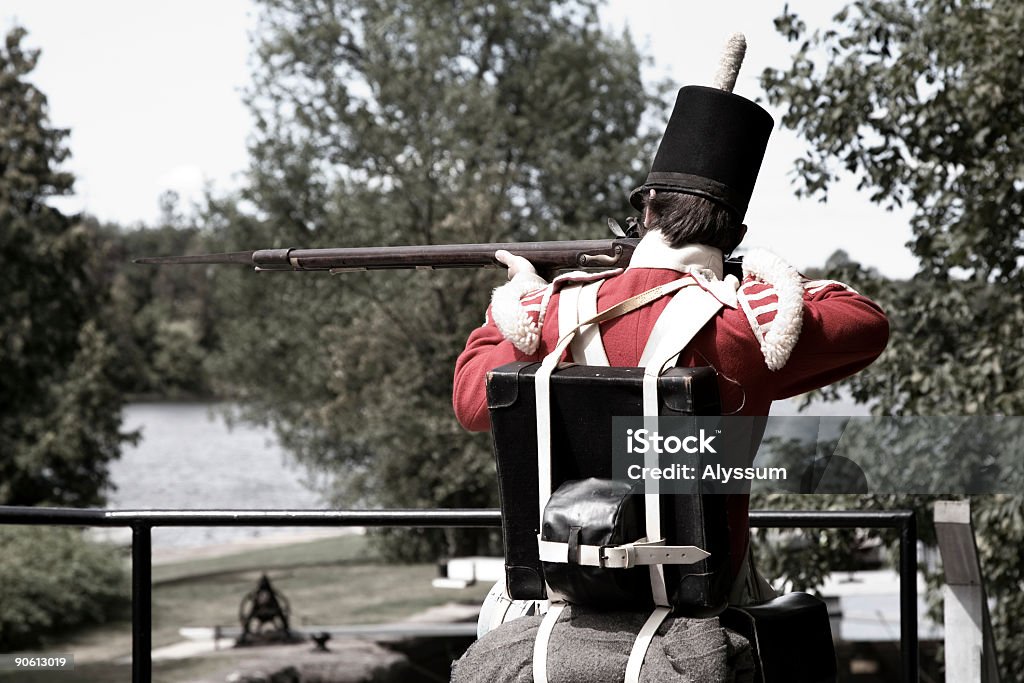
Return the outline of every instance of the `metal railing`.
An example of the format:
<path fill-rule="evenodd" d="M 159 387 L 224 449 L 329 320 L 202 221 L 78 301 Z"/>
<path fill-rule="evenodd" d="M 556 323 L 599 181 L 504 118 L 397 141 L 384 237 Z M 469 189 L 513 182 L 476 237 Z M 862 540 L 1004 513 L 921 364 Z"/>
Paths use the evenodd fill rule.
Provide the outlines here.
<path fill-rule="evenodd" d="M 19 525 L 109 527 L 126 527 L 132 529 L 132 683 L 147 683 L 151 680 L 152 620 L 152 555 L 151 532 L 154 527 L 221 527 L 244 526 L 306 527 L 496 528 L 501 526 L 500 510 L 493 509 L 320 510 L 118 510 L 18 507 L 0 507 L 0 525 Z M 891 528 L 899 531 L 899 555 L 902 679 L 906 683 L 916 683 L 918 679 L 916 516 L 911 510 L 865 512 L 849 511 L 750 511 L 750 526 L 763 528 Z"/>

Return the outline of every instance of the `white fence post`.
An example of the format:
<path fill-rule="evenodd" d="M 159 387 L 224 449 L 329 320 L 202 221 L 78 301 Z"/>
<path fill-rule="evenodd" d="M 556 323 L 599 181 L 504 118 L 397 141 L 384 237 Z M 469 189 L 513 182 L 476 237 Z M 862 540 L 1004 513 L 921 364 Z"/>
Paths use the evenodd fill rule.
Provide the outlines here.
<path fill-rule="evenodd" d="M 937 501 L 934 510 L 934 521 L 946 582 L 943 588 L 946 682 L 951 683 L 998 683 L 999 679 L 992 636 L 990 619 L 971 520 L 969 501 Z"/>

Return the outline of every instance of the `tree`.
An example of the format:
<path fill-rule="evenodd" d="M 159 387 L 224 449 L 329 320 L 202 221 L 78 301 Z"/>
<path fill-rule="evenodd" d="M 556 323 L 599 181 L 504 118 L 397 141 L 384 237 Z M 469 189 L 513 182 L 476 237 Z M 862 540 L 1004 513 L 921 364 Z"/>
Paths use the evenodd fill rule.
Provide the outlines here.
<path fill-rule="evenodd" d="M 85 625 L 106 622 L 113 614 L 122 613 L 129 602 L 130 589 L 123 562 L 116 547 L 87 540 L 79 530 L 65 527 L 2 527 L 0 531 L 0 543 L 4 549 L 4 556 L 0 564 L 0 653 L 41 645 L 44 635 L 68 631 Z"/>
<path fill-rule="evenodd" d="M 889 348 L 873 367 L 850 382 L 855 397 L 873 401 L 877 413 L 903 415 L 1020 415 L 1024 409 L 1024 232 L 1024 88 L 1019 77 L 1024 61 L 1017 36 L 1024 27 L 1024 5 L 1008 0 L 954 2 L 950 0 L 858 0 L 836 15 L 831 29 L 812 32 L 788 9 L 775 21 L 779 32 L 800 45 L 789 68 L 766 70 L 761 78 L 771 103 L 786 106 L 782 122 L 809 142 L 807 154 L 796 162 L 798 194 L 824 199 L 841 169 L 855 174 L 873 201 L 887 207 L 911 206 L 912 250 L 921 261 L 917 275 L 909 283 L 886 283 L 852 263 L 842 269 L 882 303 L 890 314 L 893 330 Z M 1024 634 L 1017 625 L 1024 616 L 1024 514 L 1019 496 L 984 496 L 973 499 L 983 570 L 990 595 L 998 600 L 993 618 L 1004 677 L 1011 680 L 1024 664 Z"/>
<path fill-rule="evenodd" d="M 64 142 L 68 132 L 49 126 L 45 96 L 27 80 L 39 55 L 20 46 L 26 31 L 17 27 L 7 34 L 0 56 L 0 238 L 0 341 L 0 504 L 17 505 L 55 504 L 86 506 L 101 503 L 108 480 L 107 463 L 117 457 L 127 435 L 121 431 L 121 399 L 112 380 L 115 358 L 99 316 L 105 293 L 97 258 L 96 235 L 76 220 L 47 204 L 49 198 L 69 193 L 73 178 L 58 167 L 69 154 Z"/>
<path fill-rule="evenodd" d="M 144 255 L 202 252 L 205 248 L 202 233 L 190 218 L 179 213 L 177 193 L 166 192 L 161 200 L 163 217 L 157 226 L 127 229 L 117 225 L 94 225 L 102 239 L 102 254 L 109 295 L 104 314 L 119 360 L 116 375 L 119 388 L 129 396 L 172 398 L 209 398 L 212 394 L 204 363 L 217 344 L 217 312 L 213 309 L 212 278 L 194 268 L 146 268 L 132 263 L 133 258 Z"/>
<path fill-rule="evenodd" d="M 264 0 L 257 42 L 257 70 L 248 101 L 256 120 L 249 181 L 238 210 L 224 201 L 210 215 L 211 234 L 222 248 L 480 242 L 594 236 L 605 233 L 603 217 L 626 210 L 625 196 L 653 142 L 636 131 L 653 98 L 639 87 L 639 56 L 628 38 L 608 35 L 599 27 L 594 1 L 573 0 L 509 3 L 376 0 Z M 333 473 L 336 502 L 456 507 L 495 504 L 496 489 L 486 436 L 464 434 L 450 409 L 453 363 L 471 329 L 481 322 L 489 291 L 502 280 L 495 272 L 373 273 L 334 277 L 262 277 L 218 271 L 221 310 L 238 312 L 227 320 L 219 373 L 247 403 L 250 416 L 274 424 L 286 444 L 311 468 Z M 466 535 L 449 535 L 447 548 L 406 542 L 391 549 L 436 553 L 474 551 Z"/>

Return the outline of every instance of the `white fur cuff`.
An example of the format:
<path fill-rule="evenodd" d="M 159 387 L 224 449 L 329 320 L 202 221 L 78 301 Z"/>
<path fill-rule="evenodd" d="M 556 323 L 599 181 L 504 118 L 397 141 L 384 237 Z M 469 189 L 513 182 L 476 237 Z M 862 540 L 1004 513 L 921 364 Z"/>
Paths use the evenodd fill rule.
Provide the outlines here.
<path fill-rule="evenodd" d="M 799 338 L 803 320 L 803 278 L 795 269 L 777 256 L 765 250 L 754 250 L 743 258 L 743 276 L 749 276 L 772 286 L 777 301 L 753 309 L 751 299 L 765 298 L 766 292 L 740 297 L 740 301 L 759 343 L 768 368 L 773 371 L 780 370 L 787 362 Z M 773 312 L 774 316 L 769 322 L 758 323 L 757 316 Z"/>
<path fill-rule="evenodd" d="M 539 346 L 540 336 L 540 325 L 530 314 L 530 310 L 539 311 L 539 304 L 528 306 L 520 302 L 524 294 L 547 286 L 547 282 L 534 273 L 519 273 L 512 280 L 493 291 L 491 301 L 491 316 L 494 323 L 505 338 L 512 342 L 517 349 L 526 354 L 534 354 Z"/>

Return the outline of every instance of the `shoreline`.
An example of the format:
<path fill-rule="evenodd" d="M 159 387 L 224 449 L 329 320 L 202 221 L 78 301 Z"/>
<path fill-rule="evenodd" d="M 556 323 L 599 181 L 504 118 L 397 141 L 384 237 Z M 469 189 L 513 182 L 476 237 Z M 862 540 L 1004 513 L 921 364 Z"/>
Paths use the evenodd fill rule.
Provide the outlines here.
<path fill-rule="evenodd" d="M 152 555 L 152 565 L 163 565 L 229 556 L 257 550 L 299 544 L 341 536 L 365 533 L 365 529 L 357 526 L 347 528 L 327 529 L 319 528 L 270 534 L 257 537 L 210 545 L 187 547 L 176 547 L 154 548 Z"/>
<path fill-rule="evenodd" d="M 307 543 L 341 536 L 365 534 L 365 527 L 345 527 L 343 528 L 313 528 L 292 530 L 223 542 L 192 546 L 171 546 L 153 547 L 151 566 L 164 565 L 231 556 L 257 550 Z M 99 528 L 89 535 L 91 540 L 130 548 L 131 531 L 123 529 L 103 529 Z"/>

